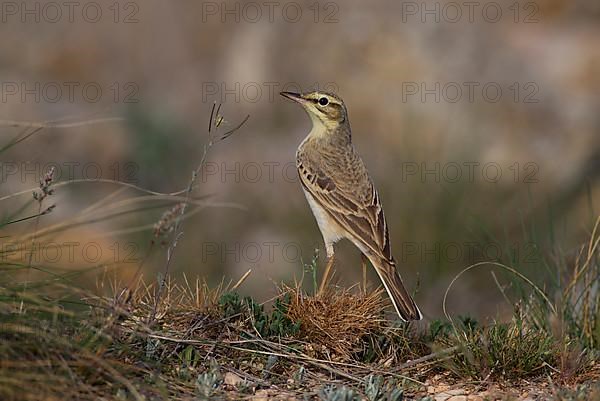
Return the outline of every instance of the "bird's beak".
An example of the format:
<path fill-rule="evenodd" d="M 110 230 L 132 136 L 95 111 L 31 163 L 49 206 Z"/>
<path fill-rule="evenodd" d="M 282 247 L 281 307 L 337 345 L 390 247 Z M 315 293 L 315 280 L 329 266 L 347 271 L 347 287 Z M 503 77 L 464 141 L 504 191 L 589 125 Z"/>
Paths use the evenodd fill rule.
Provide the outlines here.
<path fill-rule="evenodd" d="M 294 101 L 299 103 L 303 103 L 305 100 L 302 96 L 301 94 L 292 92 L 280 92 L 280 95 Z"/>

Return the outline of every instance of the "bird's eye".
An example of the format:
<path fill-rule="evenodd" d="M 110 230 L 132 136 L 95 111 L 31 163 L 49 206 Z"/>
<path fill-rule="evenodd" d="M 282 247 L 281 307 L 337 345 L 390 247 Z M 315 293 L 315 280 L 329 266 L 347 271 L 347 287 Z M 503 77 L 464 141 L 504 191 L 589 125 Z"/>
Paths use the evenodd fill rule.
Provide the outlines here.
<path fill-rule="evenodd" d="M 328 99 L 325 97 L 321 97 L 318 102 L 319 102 L 320 105 L 325 106 L 329 103 Z"/>

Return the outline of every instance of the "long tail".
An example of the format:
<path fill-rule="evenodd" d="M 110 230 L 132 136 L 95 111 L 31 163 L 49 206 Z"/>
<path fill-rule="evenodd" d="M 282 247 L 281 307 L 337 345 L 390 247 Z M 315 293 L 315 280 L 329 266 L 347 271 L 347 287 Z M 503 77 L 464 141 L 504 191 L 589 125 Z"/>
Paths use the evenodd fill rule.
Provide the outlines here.
<path fill-rule="evenodd" d="M 395 309 L 402 320 L 406 321 L 417 320 L 421 320 L 423 317 L 419 309 L 411 296 L 407 291 L 405 287 L 393 261 L 388 261 L 375 256 L 368 256 L 383 283 Z"/>

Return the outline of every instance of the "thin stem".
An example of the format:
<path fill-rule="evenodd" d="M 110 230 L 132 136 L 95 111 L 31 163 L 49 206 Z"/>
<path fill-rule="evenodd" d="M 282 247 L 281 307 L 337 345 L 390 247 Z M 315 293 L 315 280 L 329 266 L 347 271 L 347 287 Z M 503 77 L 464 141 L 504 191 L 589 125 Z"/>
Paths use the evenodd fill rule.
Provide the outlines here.
<path fill-rule="evenodd" d="M 218 142 L 227 138 L 240 129 L 249 120 L 249 115 L 238 125 L 221 136 L 217 138 L 217 142 L 215 142 L 215 138 L 212 134 L 213 130 L 213 121 L 215 121 L 214 128 L 218 130 L 223 120 L 220 115 L 221 105 L 220 103 L 217 108 L 214 102 L 210 114 L 208 129 L 208 143 L 203 146 L 203 153 L 196 169 L 192 171 L 192 174 L 185 193 L 185 198 L 183 202 L 178 216 L 175 222 L 173 238 L 167 249 L 167 253 L 164 273 L 159 285 L 156 295 L 155 301 L 149 323 L 150 327 L 155 320 L 158 304 L 162 296 L 166 281 L 170 273 L 170 268 L 173 256 L 180 239 L 184 234 L 182 229 L 183 219 L 198 176 L 201 172 L 209 152 L 212 147 Z"/>

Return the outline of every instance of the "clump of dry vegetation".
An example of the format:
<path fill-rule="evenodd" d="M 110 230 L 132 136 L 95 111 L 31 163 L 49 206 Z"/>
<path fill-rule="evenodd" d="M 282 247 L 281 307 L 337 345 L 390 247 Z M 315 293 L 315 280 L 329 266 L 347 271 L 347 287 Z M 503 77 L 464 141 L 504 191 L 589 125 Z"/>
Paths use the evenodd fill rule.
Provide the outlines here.
<path fill-rule="evenodd" d="M 321 293 L 314 295 L 309 295 L 296 288 L 284 286 L 284 291 L 290 295 L 290 300 L 287 311 L 291 320 L 300 322 L 299 337 L 311 344 L 320 345 L 317 349 L 313 350 L 315 355 L 331 355 L 332 352 L 342 360 L 350 360 L 355 355 L 362 351 L 366 338 L 376 333 L 382 333 L 386 325 L 383 313 L 387 305 L 380 291 L 370 293 L 358 292 L 328 287 Z"/>
<path fill-rule="evenodd" d="M 191 344 L 207 355 L 218 356 L 241 369 L 246 359 L 264 359 L 263 363 L 251 367 L 257 377 L 264 376 L 270 360 L 278 360 L 272 367 L 291 376 L 299 365 L 307 364 L 305 371 L 311 366 L 335 373 L 337 365 L 350 369 L 346 375 L 352 377 L 350 371 L 354 368 L 367 373 L 371 368 L 362 361 L 372 341 L 386 340 L 388 344 L 372 350 L 379 361 L 388 360 L 388 366 L 404 362 L 403 357 L 419 357 L 416 351 L 429 352 L 429 347 L 419 345 L 421 333 L 393 326 L 382 316 L 386 302 L 380 290 L 370 293 L 354 293 L 347 289 L 330 287 L 322 294 L 315 296 L 307 294 L 299 287 L 282 286 L 278 297 L 268 311 L 250 297 L 243 298 L 223 285 L 211 290 L 206 284 L 196 281 L 194 285 L 175 284 L 168 281 L 163 295 L 156 307 L 156 286 L 141 283 L 133 290 L 112 298 L 98 297 L 88 299 L 94 311 L 90 324 L 103 330 L 119 341 L 127 341 L 138 336 L 157 340 L 156 344 L 161 343 L 152 353 L 163 352 L 158 359 L 162 360 L 174 350 Z M 412 345 L 412 352 L 407 348 L 400 353 L 397 342 L 401 338 Z M 156 319 L 149 325 L 148 317 L 152 315 L 156 309 Z"/>

